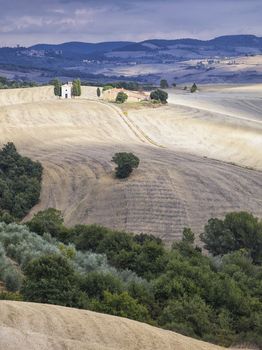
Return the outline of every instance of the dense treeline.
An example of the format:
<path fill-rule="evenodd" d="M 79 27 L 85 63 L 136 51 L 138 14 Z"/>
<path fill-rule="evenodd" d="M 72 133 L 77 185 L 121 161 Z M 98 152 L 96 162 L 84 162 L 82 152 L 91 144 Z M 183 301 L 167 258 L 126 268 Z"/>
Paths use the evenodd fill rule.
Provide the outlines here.
<path fill-rule="evenodd" d="M 42 167 L 39 162 L 35 162 L 28 158 L 22 156 L 18 153 L 14 144 L 12 143 L 7 143 L 0 151 L 0 221 L 11 222 L 13 217 L 19 219 L 23 218 L 38 201 L 39 199 L 41 187 Z"/>
<path fill-rule="evenodd" d="M 262 269 L 261 262 L 262 222 L 250 214 L 242 212 L 228 214 L 224 220 L 210 219 L 201 238 L 206 246 L 214 255 L 206 256 L 194 243 L 194 233 L 189 229 L 184 229 L 182 241 L 174 243 L 171 249 L 167 249 L 159 238 L 145 234 L 135 235 L 125 232 L 112 230 L 96 225 L 78 225 L 72 228 L 66 228 L 63 224 L 63 218 L 60 212 L 52 208 L 39 213 L 25 226 L 0 224 L 0 257 L 2 269 L 0 275 L 9 290 L 18 294 L 3 293 L 2 297 L 19 298 L 30 301 L 51 303 L 88 309 L 134 319 L 145 322 L 201 339 L 227 346 L 240 343 L 249 343 L 262 347 Z M 10 263 L 10 258 L 20 266 Z"/>
<path fill-rule="evenodd" d="M 10 80 L 4 77 L 0 77 L 0 89 L 4 89 L 19 88 L 34 87 L 38 86 L 35 82 L 19 81 L 14 80 Z"/>
<path fill-rule="evenodd" d="M 104 87 L 119 88 L 123 88 L 127 90 L 136 91 L 144 90 L 145 91 L 150 91 L 156 87 L 151 84 L 142 84 L 132 81 L 128 82 L 122 81 L 124 82 L 113 82 L 104 84 L 103 88 Z"/>

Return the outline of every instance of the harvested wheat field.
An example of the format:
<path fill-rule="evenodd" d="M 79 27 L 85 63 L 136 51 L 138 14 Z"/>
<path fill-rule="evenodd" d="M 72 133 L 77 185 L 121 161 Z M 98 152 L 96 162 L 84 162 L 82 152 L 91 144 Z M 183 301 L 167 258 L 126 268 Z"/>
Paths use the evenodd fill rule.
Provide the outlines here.
<path fill-rule="evenodd" d="M 218 350 L 223 348 L 183 336 L 176 333 L 160 329 L 141 323 L 123 318 L 100 314 L 84 310 L 80 310 L 51 305 L 18 302 L 10 301 L 0 301 L 0 349 L 9 350 L 60 350 L 64 349 L 73 350 L 156 350 L 164 349 L 187 350 Z"/>
<path fill-rule="evenodd" d="M 171 94 L 169 106 L 153 109 L 130 110 L 126 116 L 115 106 L 96 99 L 95 88 L 83 88 L 83 98 L 64 101 L 53 98 L 51 88 L 24 89 L 22 98 L 21 90 L 0 91 L 0 139 L 2 144 L 12 140 L 22 154 L 41 161 L 44 167 L 43 187 L 40 202 L 32 211 L 29 217 L 39 210 L 52 207 L 62 210 L 66 224 L 71 225 L 79 223 L 96 223 L 111 227 L 129 231 L 150 233 L 162 238 L 168 243 L 181 236 L 183 227 L 190 226 L 199 234 L 202 230 L 204 225 L 211 216 L 221 216 L 230 211 L 246 210 L 262 217 L 262 135 L 260 113 L 262 109 L 261 86 L 249 90 L 242 88 L 231 93 L 231 100 L 226 88 L 208 89 L 194 95 L 186 93 Z M 113 177 L 114 164 L 110 161 L 114 153 L 120 151 L 131 151 L 140 157 L 141 164 L 128 180 L 118 180 Z M 244 167 L 253 167 L 254 171 Z"/>

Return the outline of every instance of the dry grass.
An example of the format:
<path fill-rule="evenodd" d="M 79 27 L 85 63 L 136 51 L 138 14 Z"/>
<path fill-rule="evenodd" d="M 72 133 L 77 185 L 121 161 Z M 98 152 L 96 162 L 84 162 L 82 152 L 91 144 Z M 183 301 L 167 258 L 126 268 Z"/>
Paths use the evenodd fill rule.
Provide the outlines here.
<path fill-rule="evenodd" d="M 150 101 L 143 101 L 139 102 L 126 102 L 122 104 L 117 104 L 117 105 L 124 113 L 128 113 L 131 110 L 135 110 L 149 109 L 153 109 L 163 107 L 163 104 L 159 103 L 154 103 Z"/>
<path fill-rule="evenodd" d="M 49 305 L 6 301 L 0 301 L 0 349 L 7 350 L 60 350 L 64 349 L 71 350 L 160 350 L 218 350 L 223 348 L 167 331 L 134 321 L 107 315 L 100 314 L 88 311 Z"/>
<path fill-rule="evenodd" d="M 212 103 L 210 95 L 206 97 L 209 101 L 205 109 L 193 106 L 194 102 L 204 104 L 200 94 L 180 96 L 180 104 L 173 104 L 160 108 L 129 111 L 127 116 L 115 105 L 96 101 L 95 88 L 83 88 L 83 95 L 89 99 L 79 99 L 64 101 L 54 99 L 50 88 L 27 89 L 22 92 L 30 96 L 20 98 L 21 92 L 17 90 L 8 91 L 9 95 L 7 100 L 0 90 L 0 142 L 14 141 L 21 153 L 43 162 L 45 169 L 40 203 L 32 210 L 31 215 L 38 210 L 50 207 L 61 209 L 68 225 L 79 223 L 98 223 L 110 227 L 129 231 L 150 233 L 162 238 L 168 243 L 180 237 L 183 227 L 190 226 L 198 233 L 202 231 L 204 225 L 211 216 L 221 216 L 232 210 L 247 210 L 261 217 L 262 176 L 260 171 L 253 171 L 221 162 L 221 160 L 258 169 L 262 168 L 261 143 L 261 133 L 257 121 L 253 121 L 236 118 L 236 110 L 244 108 L 248 119 L 257 118 L 262 105 L 257 101 L 253 104 L 250 111 L 250 99 L 246 98 L 240 103 L 237 98 L 227 103 L 235 117 L 231 117 L 224 113 L 225 105 L 216 99 L 220 96 L 215 95 Z M 121 151 L 131 151 L 138 155 L 141 160 L 140 166 L 128 180 L 118 180 L 113 177 L 114 164 L 110 161 L 114 153 Z M 212 110 L 220 105 L 222 111 L 219 115 Z"/>

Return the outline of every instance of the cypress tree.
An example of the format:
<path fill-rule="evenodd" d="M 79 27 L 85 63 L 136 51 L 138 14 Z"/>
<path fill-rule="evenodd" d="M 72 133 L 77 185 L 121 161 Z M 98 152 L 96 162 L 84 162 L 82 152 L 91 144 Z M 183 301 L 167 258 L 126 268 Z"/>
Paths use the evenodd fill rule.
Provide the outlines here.
<path fill-rule="evenodd" d="M 79 79 L 73 81 L 72 92 L 72 96 L 81 96 L 81 83 Z"/>
<path fill-rule="evenodd" d="M 54 79 L 53 82 L 54 88 L 54 92 L 55 96 L 60 96 L 61 94 L 61 83 L 58 79 Z"/>

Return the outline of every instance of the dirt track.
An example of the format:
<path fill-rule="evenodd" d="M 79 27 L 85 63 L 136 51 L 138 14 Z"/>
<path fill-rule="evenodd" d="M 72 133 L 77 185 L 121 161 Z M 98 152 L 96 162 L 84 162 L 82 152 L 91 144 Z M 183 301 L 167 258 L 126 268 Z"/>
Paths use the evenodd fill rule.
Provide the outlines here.
<path fill-rule="evenodd" d="M 243 166 L 251 166 L 262 170 L 261 139 L 261 130 L 258 122 L 230 118 L 225 114 L 205 110 L 191 106 L 187 100 L 178 105 L 172 104 L 160 109 L 136 111 L 129 112 L 128 116 L 123 115 L 114 107 L 95 100 L 95 89 L 84 89 L 84 96 L 94 100 L 80 100 L 60 101 L 53 98 L 49 88 L 33 89 L 34 102 L 29 102 L 31 97 L 24 98 L 27 103 L 20 104 L 17 96 L 22 94 L 13 90 L 8 93 L 15 95 L 13 106 L 10 94 L 6 102 L 0 91 L 0 142 L 14 141 L 18 148 L 22 153 L 42 162 L 45 169 L 41 201 L 32 212 L 49 207 L 55 207 L 62 210 L 67 224 L 86 223 L 97 223 L 130 231 L 152 233 L 170 242 L 179 237 L 184 226 L 190 226 L 198 233 L 202 231 L 203 226 L 211 216 L 222 216 L 227 212 L 234 210 L 247 210 L 262 217 L 262 173 L 210 159 L 214 158 L 237 163 Z M 113 176 L 114 165 L 110 162 L 113 154 L 119 151 L 132 151 L 141 158 L 141 166 L 127 181 L 116 180 Z M 257 102 L 257 108 L 261 108 L 261 103 Z"/>
<path fill-rule="evenodd" d="M 7 350 L 61 350 L 63 349 L 72 350 L 158 350 L 162 349 L 169 350 L 173 349 L 180 350 L 218 350 L 223 348 L 183 336 L 175 333 L 152 327 L 148 325 L 122 318 L 100 314 L 88 311 L 50 305 L 4 301 L 0 301 L 0 349 Z"/>

